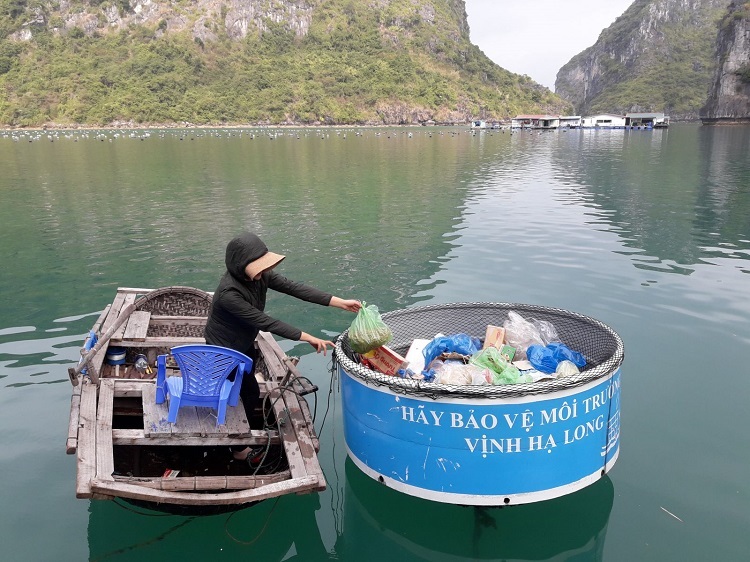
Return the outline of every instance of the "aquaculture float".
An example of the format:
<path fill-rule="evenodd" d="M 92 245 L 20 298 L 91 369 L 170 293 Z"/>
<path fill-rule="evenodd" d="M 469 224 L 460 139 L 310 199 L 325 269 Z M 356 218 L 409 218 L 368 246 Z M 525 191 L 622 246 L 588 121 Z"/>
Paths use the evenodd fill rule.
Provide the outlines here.
<path fill-rule="evenodd" d="M 363 473 L 396 490 L 417 497 L 445 503 L 491 506 L 521 504 L 546 500 L 574 492 L 602 478 L 616 464 L 620 443 L 620 381 L 624 350 L 621 338 L 611 328 L 593 318 L 556 308 L 510 303 L 454 303 L 404 309 L 382 315 L 395 337 L 388 347 L 404 355 L 415 338 L 432 338 L 437 334 L 463 333 L 482 339 L 488 325 L 502 326 L 511 310 L 527 318 L 552 322 L 564 344 L 585 356 L 587 365 L 579 374 L 557 379 L 510 385 L 448 385 L 386 375 L 363 366 L 349 345 L 347 330 L 337 339 L 334 357 L 341 384 L 345 441 L 349 457 Z"/>

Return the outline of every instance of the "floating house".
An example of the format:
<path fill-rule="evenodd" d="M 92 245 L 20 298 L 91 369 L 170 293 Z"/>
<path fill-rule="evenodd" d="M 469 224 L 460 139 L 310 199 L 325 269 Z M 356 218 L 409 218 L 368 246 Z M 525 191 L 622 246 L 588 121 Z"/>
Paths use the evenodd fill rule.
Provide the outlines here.
<path fill-rule="evenodd" d="M 621 115 L 613 114 L 599 114 L 601 115 L 587 116 L 582 119 L 581 128 L 622 129 L 626 128 L 626 117 Z"/>
<path fill-rule="evenodd" d="M 662 113 L 627 113 L 625 117 L 627 128 L 644 128 L 648 129 L 655 128 L 667 128 L 669 125 L 669 117 Z"/>
<path fill-rule="evenodd" d="M 511 128 L 519 129 L 546 129 L 550 130 L 560 128 L 560 116 L 546 115 L 519 115 L 511 120 Z"/>
<path fill-rule="evenodd" d="M 471 123 L 471 129 L 485 129 L 487 126 L 486 122 L 483 120 L 473 120 Z"/>
<path fill-rule="evenodd" d="M 662 113 L 629 113 L 625 115 L 613 114 L 601 114 L 583 117 L 577 116 L 529 115 L 518 115 L 511 120 L 511 129 L 535 129 L 548 130 L 561 129 L 565 130 L 583 128 L 608 129 L 644 129 L 665 128 L 669 126 L 669 117 Z M 484 128 L 484 121 L 474 121 L 471 128 Z"/>
<path fill-rule="evenodd" d="M 559 125 L 561 129 L 575 129 L 581 127 L 582 120 L 582 116 L 560 116 L 560 125 Z"/>

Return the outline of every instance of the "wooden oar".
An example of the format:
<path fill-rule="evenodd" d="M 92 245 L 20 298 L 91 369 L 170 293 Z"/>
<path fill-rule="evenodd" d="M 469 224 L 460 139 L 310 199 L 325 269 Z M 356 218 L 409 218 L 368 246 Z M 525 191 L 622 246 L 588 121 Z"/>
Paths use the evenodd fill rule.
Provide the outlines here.
<path fill-rule="evenodd" d="M 92 360 L 101 349 L 111 338 L 118 329 L 129 317 L 132 313 L 141 303 L 145 296 L 139 299 L 122 309 L 116 320 L 100 338 L 94 346 L 82 358 L 76 366 L 68 369 L 68 373 L 72 384 L 76 386 L 78 382 L 78 376 L 82 369 L 86 368 Z M 98 375 L 92 367 L 87 373 L 93 383 L 99 385 Z"/>

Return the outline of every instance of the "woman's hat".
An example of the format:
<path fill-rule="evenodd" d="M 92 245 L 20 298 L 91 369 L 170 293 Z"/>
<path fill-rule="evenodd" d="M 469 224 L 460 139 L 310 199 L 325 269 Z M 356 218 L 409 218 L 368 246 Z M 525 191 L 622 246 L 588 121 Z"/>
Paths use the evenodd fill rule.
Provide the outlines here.
<path fill-rule="evenodd" d="M 286 256 L 268 251 L 259 258 L 248 263 L 248 264 L 245 268 L 246 275 L 250 278 L 254 278 L 259 274 L 279 264 L 283 260 L 284 260 Z"/>

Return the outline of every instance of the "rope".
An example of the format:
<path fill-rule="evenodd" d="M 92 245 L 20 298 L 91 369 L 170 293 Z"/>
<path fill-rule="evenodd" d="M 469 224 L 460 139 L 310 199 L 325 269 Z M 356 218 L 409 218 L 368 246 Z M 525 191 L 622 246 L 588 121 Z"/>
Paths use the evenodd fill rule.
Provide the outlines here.
<path fill-rule="evenodd" d="M 132 507 L 125 504 L 120 501 L 118 497 L 113 498 L 113 503 L 126 510 L 138 515 L 154 517 L 158 517 L 173 516 L 172 514 L 166 513 L 153 513 L 145 512 L 138 510 L 132 508 Z"/>
<path fill-rule="evenodd" d="M 161 541 L 171 534 L 195 520 L 195 517 L 191 517 L 177 524 L 158 535 L 148 540 L 137 543 L 114 550 L 99 557 L 90 559 L 95 562 L 123 554 L 131 551 L 140 549 L 151 544 Z M 140 514 L 144 516 L 149 514 Z"/>
<path fill-rule="evenodd" d="M 335 358 L 332 358 L 331 375 L 326 409 L 319 433 L 321 436 L 332 401 L 333 405 L 332 437 L 331 441 L 332 445 L 332 464 L 335 476 L 335 490 L 331 488 L 331 498 L 330 505 L 334 523 L 334 528 L 338 537 L 343 533 L 343 504 L 344 500 L 338 485 L 339 481 L 340 483 L 336 460 L 336 407 L 337 401 L 334 396 L 336 390 L 340 391 L 340 381 L 338 377 L 338 371 Z"/>
<path fill-rule="evenodd" d="M 229 530 L 228 527 L 230 521 L 234 515 L 239 512 L 236 511 L 230 514 L 225 521 L 224 528 L 225 532 L 230 539 L 242 545 L 253 545 L 263 535 L 270 522 L 273 513 L 281 497 L 276 497 L 273 505 L 266 518 L 266 520 L 263 526 L 257 535 L 251 541 L 244 541 L 235 537 Z"/>

